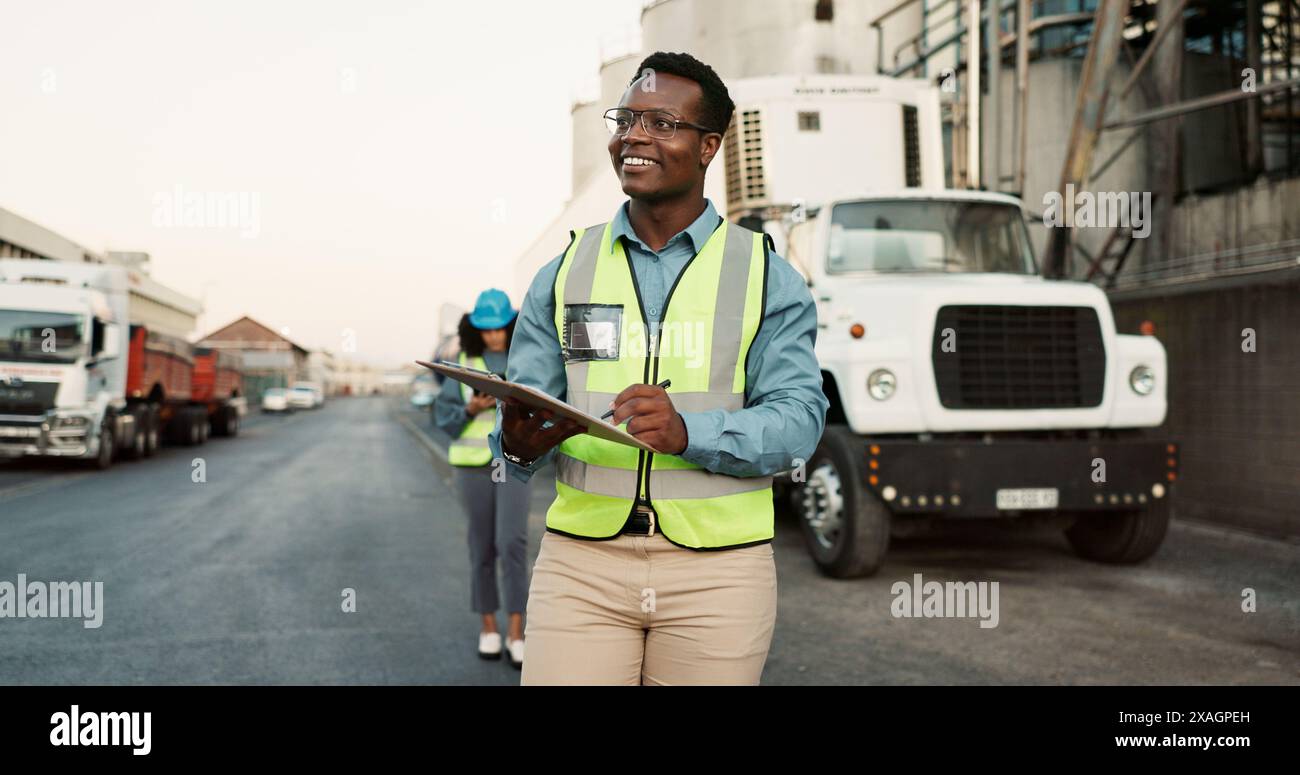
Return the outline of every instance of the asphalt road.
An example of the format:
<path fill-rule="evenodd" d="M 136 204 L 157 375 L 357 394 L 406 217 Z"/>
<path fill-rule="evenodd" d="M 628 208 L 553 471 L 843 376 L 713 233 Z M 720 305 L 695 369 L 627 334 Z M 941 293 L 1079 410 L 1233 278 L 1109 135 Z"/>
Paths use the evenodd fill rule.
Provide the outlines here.
<path fill-rule="evenodd" d="M 427 417 L 379 398 L 349 398 L 287 417 L 253 417 L 238 439 L 215 439 L 198 448 L 166 448 L 158 458 L 94 473 L 43 463 L 0 463 L 0 580 L 103 581 L 103 627 L 88 630 L 76 619 L 0 619 L 0 683 L 209 684 L 517 684 L 519 675 L 504 662 L 483 662 L 476 657 L 477 617 L 470 609 L 465 520 L 436 449 L 446 441 L 427 431 Z M 1159 554 L 1140 567 L 1108 567 L 1077 560 L 1055 530 L 953 529 L 932 537 L 896 541 L 883 571 L 869 579 L 840 581 L 823 578 L 808 559 L 792 516 L 782 515 L 775 544 L 780 597 L 777 627 L 764 676 L 765 684 L 1237 683 L 1300 684 L 1300 546 L 1177 521 Z M 892 615 L 893 585 L 917 574 L 927 581 L 996 581 L 999 585 L 998 625 L 981 629 L 978 618 L 899 618 Z M 554 484 L 540 474 L 532 494 L 530 549 L 535 558 Z M 1255 590 L 1257 611 L 1242 612 L 1242 589 Z M 342 611 L 343 590 L 355 590 L 356 612 Z M 207 481 L 193 482 L 194 459 L 201 457 Z"/>

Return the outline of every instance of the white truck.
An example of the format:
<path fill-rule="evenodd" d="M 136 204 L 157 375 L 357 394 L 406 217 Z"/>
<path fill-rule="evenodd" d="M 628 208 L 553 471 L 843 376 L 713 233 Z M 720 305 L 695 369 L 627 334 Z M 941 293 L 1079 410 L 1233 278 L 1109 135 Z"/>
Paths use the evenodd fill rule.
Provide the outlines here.
<path fill-rule="evenodd" d="M 197 303 L 164 287 L 134 269 L 119 265 L 21 259 L 0 259 L 0 457 L 54 457 L 80 460 L 100 469 L 109 467 L 117 454 L 136 459 L 154 455 L 165 436 L 184 444 L 201 444 L 210 434 L 236 436 L 244 405 L 239 364 L 226 353 L 195 348 L 177 333 L 198 311 Z"/>
<path fill-rule="evenodd" d="M 1097 561 L 1127 563 L 1150 557 L 1166 535 L 1178 446 L 1149 432 L 1165 420 L 1166 357 L 1155 337 L 1118 333 L 1105 293 L 1092 284 L 1044 279 L 1038 272 L 1021 201 L 1001 194 L 942 189 L 937 91 L 925 82 L 839 76 L 762 80 L 736 88 L 737 117 L 726 143 L 728 217 L 772 234 L 777 250 L 804 274 L 818 307 L 818 355 L 829 408 L 826 429 L 813 458 L 778 480 L 782 498 L 789 497 L 812 557 L 824 573 L 836 577 L 868 576 L 880 567 L 892 535 L 908 533 L 945 519 L 1015 518 L 1052 513 L 1078 554 Z M 820 136 L 821 147 L 809 143 L 810 127 Z"/>
<path fill-rule="evenodd" d="M 1154 337 L 1118 333 L 1105 294 L 1093 284 L 1044 280 L 1035 264 L 1020 203 L 1012 197 L 986 193 L 901 191 L 830 201 L 789 230 L 785 255 L 806 275 L 819 310 L 817 353 L 830 406 L 824 437 L 791 494 L 809 549 L 821 569 L 833 576 L 867 575 L 879 567 L 891 535 L 932 518 L 1016 517 L 1040 511 L 1065 517 L 1067 539 L 1080 555 L 1105 562 L 1136 562 L 1152 555 L 1163 539 L 1170 515 L 1170 490 L 1177 471 L 1177 446 L 1142 433 L 1165 419 L 1166 351 Z"/>

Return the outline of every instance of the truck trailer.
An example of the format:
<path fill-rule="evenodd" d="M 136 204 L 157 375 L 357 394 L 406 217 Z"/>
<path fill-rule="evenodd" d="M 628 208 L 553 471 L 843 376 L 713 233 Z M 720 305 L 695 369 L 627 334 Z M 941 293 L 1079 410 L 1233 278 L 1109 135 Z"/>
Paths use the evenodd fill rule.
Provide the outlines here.
<path fill-rule="evenodd" d="M 164 439 L 183 444 L 202 444 L 211 432 L 234 436 L 244 405 L 237 364 L 217 353 L 197 350 L 187 341 L 148 322 L 147 307 L 157 303 L 141 293 L 142 286 L 157 286 L 127 266 L 7 258 L 0 261 L 0 457 L 53 457 L 78 460 L 100 470 L 110 467 L 115 457 L 139 459 L 155 455 Z"/>

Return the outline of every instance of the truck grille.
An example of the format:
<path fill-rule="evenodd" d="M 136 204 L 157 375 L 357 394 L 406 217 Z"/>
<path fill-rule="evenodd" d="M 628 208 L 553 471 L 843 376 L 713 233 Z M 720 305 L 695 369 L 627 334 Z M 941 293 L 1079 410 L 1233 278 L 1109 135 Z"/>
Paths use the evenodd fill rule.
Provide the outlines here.
<path fill-rule="evenodd" d="M 48 410 L 54 407 L 58 383 L 36 382 L 23 382 L 16 385 L 4 381 L 0 386 L 0 414 L 17 415 L 42 415 Z"/>
<path fill-rule="evenodd" d="M 932 357 L 939 399 L 946 409 L 1030 409 L 1095 407 L 1101 404 L 1106 374 L 1106 357 L 1097 314 L 1091 307 L 961 305 L 943 307 L 937 312 Z"/>

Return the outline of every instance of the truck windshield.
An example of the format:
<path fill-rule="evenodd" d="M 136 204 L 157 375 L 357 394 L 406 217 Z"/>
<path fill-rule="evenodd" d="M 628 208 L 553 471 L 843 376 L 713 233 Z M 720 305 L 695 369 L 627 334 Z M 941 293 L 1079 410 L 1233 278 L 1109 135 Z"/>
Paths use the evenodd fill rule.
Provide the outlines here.
<path fill-rule="evenodd" d="M 1008 204 L 968 201 L 897 200 L 836 203 L 831 216 L 827 270 L 832 273 L 872 271 L 879 272 L 995 272 L 1025 274 L 1034 273 L 1035 269 L 1024 220 L 1019 208 Z"/>
<path fill-rule="evenodd" d="M 11 310 L 0 310 L 0 361 L 73 363 L 85 353 L 84 318 L 71 314 L 54 312 Z"/>

